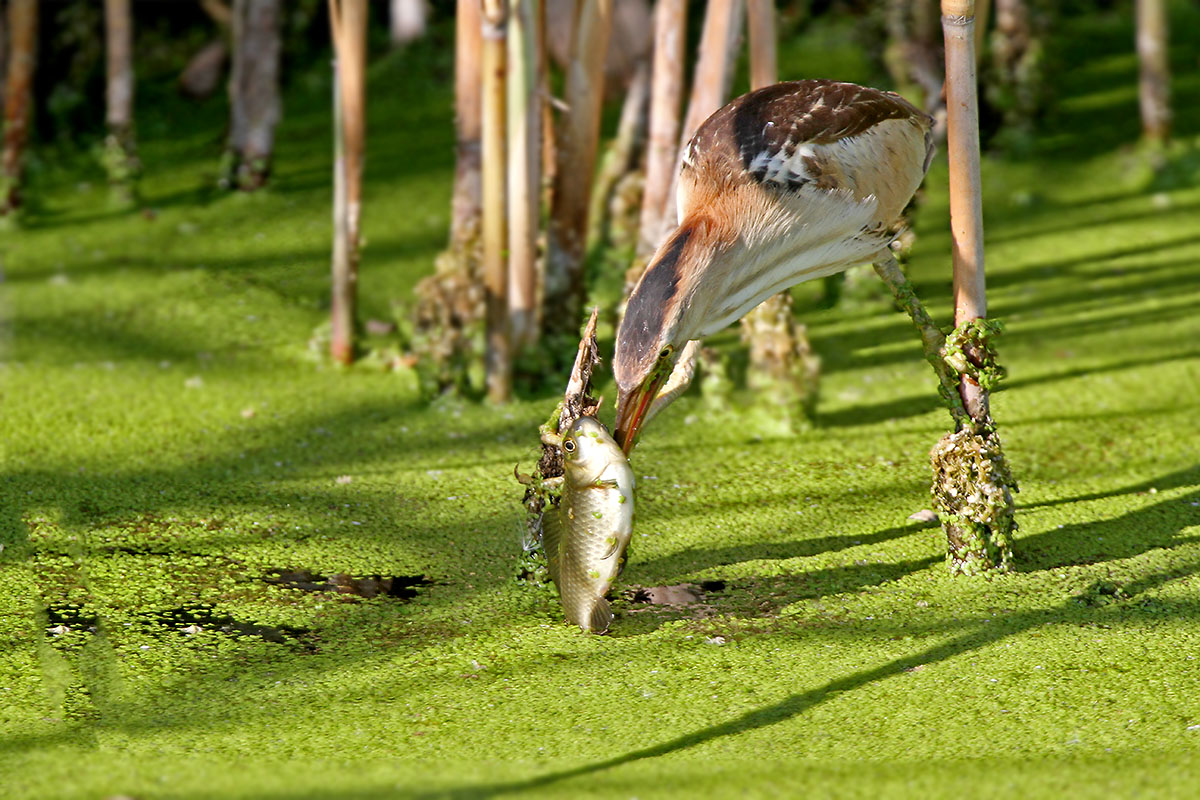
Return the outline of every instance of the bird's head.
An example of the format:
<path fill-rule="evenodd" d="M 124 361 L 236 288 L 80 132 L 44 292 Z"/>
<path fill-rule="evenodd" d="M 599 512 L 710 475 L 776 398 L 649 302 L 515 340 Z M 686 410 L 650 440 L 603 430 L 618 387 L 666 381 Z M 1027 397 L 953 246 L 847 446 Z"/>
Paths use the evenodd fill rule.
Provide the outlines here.
<path fill-rule="evenodd" d="M 630 297 L 617 336 L 613 367 L 618 387 L 617 414 L 614 437 L 627 455 L 632 450 L 637 433 L 656 395 L 671 373 L 681 348 L 687 341 L 686 333 L 680 327 L 687 308 L 684 252 L 692 232 L 689 227 L 680 227 L 655 255 Z"/>

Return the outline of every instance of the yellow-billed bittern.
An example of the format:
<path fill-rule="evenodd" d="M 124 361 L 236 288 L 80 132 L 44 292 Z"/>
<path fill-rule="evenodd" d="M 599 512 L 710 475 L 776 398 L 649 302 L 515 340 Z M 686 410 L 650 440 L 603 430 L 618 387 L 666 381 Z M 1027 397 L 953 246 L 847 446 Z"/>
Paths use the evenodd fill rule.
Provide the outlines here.
<path fill-rule="evenodd" d="M 924 177 L 932 155 L 931 118 L 896 94 L 836 81 L 806 80 L 770 85 L 734 100 L 704 122 L 684 150 L 678 185 L 679 226 L 658 249 L 631 295 L 618 334 L 613 364 L 618 386 L 616 439 L 628 454 L 651 405 L 674 368 L 684 345 L 719 331 L 774 294 L 800 282 L 833 274 L 878 257 L 896 236 L 895 224 Z"/>

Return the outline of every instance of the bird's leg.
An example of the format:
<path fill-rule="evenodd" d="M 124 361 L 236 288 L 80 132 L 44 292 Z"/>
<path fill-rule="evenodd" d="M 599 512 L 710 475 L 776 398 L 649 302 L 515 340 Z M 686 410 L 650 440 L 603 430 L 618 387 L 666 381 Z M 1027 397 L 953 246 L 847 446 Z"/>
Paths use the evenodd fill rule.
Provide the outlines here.
<path fill-rule="evenodd" d="M 652 419 L 655 415 L 685 392 L 693 380 L 697 355 L 701 344 L 699 340 L 691 340 L 686 344 L 665 383 L 656 395 L 645 415 L 645 421 Z"/>
<path fill-rule="evenodd" d="M 894 255 L 886 250 L 873 264 L 875 271 L 892 292 L 896 301 L 909 316 L 921 335 L 925 357 L 933 367 L 939 379 L 939 392 L 948 406 L 957 427 L 968 421 L 958 389 L 959 377 L 946 361 L 944 356 L 945 336 L 924 308 L 908 279 L 904 276 Z"/>

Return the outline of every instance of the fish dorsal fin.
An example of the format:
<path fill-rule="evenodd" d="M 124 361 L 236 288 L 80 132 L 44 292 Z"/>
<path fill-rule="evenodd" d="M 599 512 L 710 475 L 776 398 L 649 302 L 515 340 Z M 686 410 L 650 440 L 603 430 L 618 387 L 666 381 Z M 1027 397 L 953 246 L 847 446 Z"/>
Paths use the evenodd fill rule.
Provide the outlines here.
<path fill-rule="evenodd" d="M 559 507 L 549 503 L 543 510 L 541 521 L 543 547 L 547 561 L 547 567 L 551 578 L 557 586 L 560 580 L 560 549 L 562 538 L 562 526 Z"/>

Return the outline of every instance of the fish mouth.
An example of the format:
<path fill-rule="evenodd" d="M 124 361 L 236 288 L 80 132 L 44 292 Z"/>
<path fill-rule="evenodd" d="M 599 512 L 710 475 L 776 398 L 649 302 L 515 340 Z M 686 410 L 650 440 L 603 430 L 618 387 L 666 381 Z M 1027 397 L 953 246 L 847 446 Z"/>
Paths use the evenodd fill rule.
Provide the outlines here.
<path fill-rule="evenodd" d="M 636 389 L 628 393 L 623 393 L 619 396 L 614 434 L 614 439 L 628 457 L 635 445 L 637 436 L 649 408 L 659 389 L 665 380 L 665 375 L 657 374 L 648 378 Z"/>

